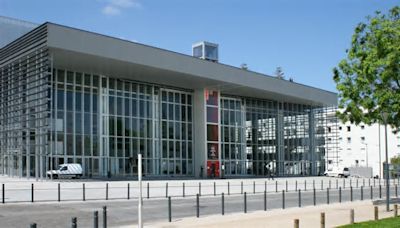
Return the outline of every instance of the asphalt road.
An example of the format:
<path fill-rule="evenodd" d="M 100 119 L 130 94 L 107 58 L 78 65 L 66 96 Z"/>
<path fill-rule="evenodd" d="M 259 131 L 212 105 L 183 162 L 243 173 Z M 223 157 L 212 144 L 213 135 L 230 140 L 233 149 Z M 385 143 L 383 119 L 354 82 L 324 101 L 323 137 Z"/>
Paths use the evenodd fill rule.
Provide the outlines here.
<path fill-rule="evenodd" d="M 137 223 L 137 200 L 115 200 L 111 201 L 99 200 L 95 201 L 77 202 L 51 202 L 45 203 L 41 202 L 29 203 L 10 203 L 0 205 L 0 226 L 5 228 L 14 227 L 26 228 L 33 222 L 37 223 L 39 227 L 70 227 L 72 217 L 77 217 L 78 221 L 78 227 L 93 227 L 93 211 L 99 210 L 99 225 L 102 225 L 102 206 L 107 205 L 107 218 L 109 227 L 116 227 L 126 225 L 131 225 Z M 143 220 L 145 224 L 149 224 L 160 221 L 168 221 L 168 198 L 163 199 L 143 199 Z M 171 197 L 172 222 L 184 217 L 192 217 L 196 216 L 196 197 Z M 216 196 L 200 196 L 199 202 L 200 206 L 199 208 L 200 216 L 215 214 L 221 214 L 222 209 L 221 205 L 222 198 L 220 194 Z M 237 212 L 244 212 L 244 194 L 225 195 L 225 214 Z M 259 210 L 264 210 L 264 193 L 255 194 L 249 193 L 246 194 L 247 202 L 247 212 Z M 267 194 L 267 210 L 278 209 L 282 209 L 283 205 L 282 200 L 282 192 Z M 285 207 L 299 207 L 299 193 L 294 191 L 285 192 Z M 301 202 L 302 206 L 309 206 L 314 204 L 313 195 L 313 190 L 301 191 Z M 316 205 L 327 205 L 327 190 L 316 190 Z M 336 189 L 330 189 L 329 194 L 329 203 L 339 203 L 339 191 Z M 353 201 L 361 200 L 361 188 L 353 188 Z M 350 201 L 350 189 L 346 188 L 342 193 L 342 202 Z M 363 195 L 365 200 L 370 200 L 370 188 L 364 188 Z M 379 199 L 379 188 L 374 188 L 373 193 L 373 199 Z M 385 191 L 382 187 L 382 197 L 385 198 Z M 395 195 L 393 187 L 392 192 L 393 196 Z"/>

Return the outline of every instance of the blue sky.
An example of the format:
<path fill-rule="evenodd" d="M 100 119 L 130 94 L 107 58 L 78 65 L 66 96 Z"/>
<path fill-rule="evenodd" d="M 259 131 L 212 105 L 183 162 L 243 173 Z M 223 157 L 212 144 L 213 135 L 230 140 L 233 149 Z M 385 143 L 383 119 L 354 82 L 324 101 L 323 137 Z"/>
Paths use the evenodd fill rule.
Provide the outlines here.
<path fill-rule="evenodd" d="M 332 69 L 345 55 L 345 51 L 349 46 L 354 27 L 368 15 L 372 15 L 377 10 L 385 12 L 400 2 L 396 0 L 240 0 L 205 0 L 199 1 L 181 0 L 26 0 L 0 0 L 0 15 L 41 23 L 48 21 L 130 40 L 190 55 L 192 43 L 203 40 L 219 43 L 220 47 L 220 62 L 235 66 L 246 63 L 250 70 L 272 75 L 278 66 L 282 67 L 286 77 L 292 77 L 296 82 L 336 92 L 335 84 L 332 80 Z"/>

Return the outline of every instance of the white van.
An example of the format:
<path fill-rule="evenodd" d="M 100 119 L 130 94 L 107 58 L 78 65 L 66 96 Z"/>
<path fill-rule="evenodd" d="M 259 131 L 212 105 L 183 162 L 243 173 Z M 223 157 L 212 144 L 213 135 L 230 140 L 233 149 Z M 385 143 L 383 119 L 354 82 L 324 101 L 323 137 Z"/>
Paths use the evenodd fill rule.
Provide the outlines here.
<path fill-rule="evenodd" d="M 345 167 L 344 168 L 338 167 L 332 167 L 325 171 L 324 175 L 328 177 L 341 177 L 348 178 L 346 177 L 350 176 L 349 168 Z"/>
<path fill-rule="evenodd" d="M 68 178 L 66 177 L 75 178 L 80 178 L 82 175 L 83 174 L 82 167 L 80 164 L 76 164 L 72 163 L 73 164 L 65 164 L 59 165 L 59 169 L 55 170 L 51 170 L 46 172 L 48 178 L 52 178 L 51 177 L 54 179 L 61 178 Z"/>

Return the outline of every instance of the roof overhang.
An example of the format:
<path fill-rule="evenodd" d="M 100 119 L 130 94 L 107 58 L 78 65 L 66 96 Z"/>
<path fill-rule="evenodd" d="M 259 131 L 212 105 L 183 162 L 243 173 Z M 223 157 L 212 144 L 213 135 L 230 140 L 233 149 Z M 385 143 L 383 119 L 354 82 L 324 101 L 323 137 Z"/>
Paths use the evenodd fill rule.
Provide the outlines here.
<path fill-rule="evenodd" d="M 54 67 L 59 67 L 110 76 L 123 79 L 142 81 L 195 90 L 203 88 L 218 89 L 225 94 L 283 101 L 322 106 L 330 106 L 337 105 L 337 97 L 336 93 L 315 88 L 242 69 L 222 64 L 199 59 L 190 56 L 111 37 L 54 24 L 48 22 L 48 46 L 53 59 Z"/>

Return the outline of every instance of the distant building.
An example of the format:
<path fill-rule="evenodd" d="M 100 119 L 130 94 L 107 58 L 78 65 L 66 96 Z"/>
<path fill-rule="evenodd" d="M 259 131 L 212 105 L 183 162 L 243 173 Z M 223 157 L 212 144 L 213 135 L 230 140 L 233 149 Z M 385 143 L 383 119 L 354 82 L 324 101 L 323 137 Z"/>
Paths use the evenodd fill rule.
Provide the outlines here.
<path fill-rule="evenodd" d="M 327 155 L 332 155 L 326 158 L 327 166 L 353 167 L 352 166 L 372 167 L 373 176 L 378 175 L 382 178 L 383 164 L 385 161 L 385 130 L 384 125 L 374 124 L 370 126 L 364 124 L 360 124 L 357 126 L 349 122 L 343 123 L 339 121 L 337 125 L 333 125 L 329 127 L 328 131 L 334 132 L 337 136 L 337 156 L 332 156 L 334 153 L 328 151 Z M 388 136 L 388 148 L 389 162 L 391 157 L 395 156 L 400 154 L 400 133 L 392 133 L 392 129 L 389 125 L 387 128 Z M 328 138 L 331 142 L 335 138 Z"/>
<path fill-rule="evenodd" d="M 20 37 L 30 31 L 34 28 L 38 26 L 38 24 L 36 24 L 12 18 L 1 16 L 0 17 L 0 48 L 4 47 L 7 44 L 13 41 L 19 37 Z"/>

